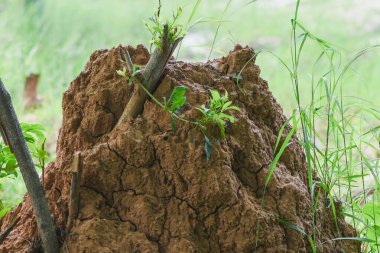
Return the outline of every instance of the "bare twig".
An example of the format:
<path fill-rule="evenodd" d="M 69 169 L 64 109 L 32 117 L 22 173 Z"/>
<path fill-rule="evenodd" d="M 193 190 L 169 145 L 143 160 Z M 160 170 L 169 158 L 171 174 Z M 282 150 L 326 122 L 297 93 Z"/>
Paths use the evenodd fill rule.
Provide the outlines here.
<path fill-rule="evenodd" d="M 66 235 L 69 234 L 71 229 L 72 229 L 74 222 L 75 219 L 77 219 L 79 210 L 79 180 L 81 171 L 82 161 L 81 153 L 79 152 L 75 154 L 73 162 L 72 173 L 70 192 L 70 193 L 69 216 L 66 228 Z"/>
<path fill-rule="evenodd" d="M 55 253 L 59 252 L 59 246 L 52 218 L 50 214 L 47 201 L 44 195 L 44 191 L 35 168 L 34 164 L 26 143 L 19 123 L 11 101 L 11 98 L 9 94 L 6 90 L 1 80 L 0 81 L 0 123 L 5 133 L 5 138 L 8 139 L 8 143 L 12 150 L 16 158 L 23 178 L 31 200 L 33 209 L 43 244 L 46 253 Z"/>
<path fill-rule="evenodd" d="M 3 243 L 6 238 L 11 232 L 20 220 L 22 218 L 18 217 L 13 221 L 12 221 L 8 227 L 0 234 L 0 246 Z"/>
<path fill-rule="evenodd" d="M 157 16 L 160 17 L 161 8 L 162 8 L 161 0 L 159 0 L 159 4 L 157 12 Z"/>

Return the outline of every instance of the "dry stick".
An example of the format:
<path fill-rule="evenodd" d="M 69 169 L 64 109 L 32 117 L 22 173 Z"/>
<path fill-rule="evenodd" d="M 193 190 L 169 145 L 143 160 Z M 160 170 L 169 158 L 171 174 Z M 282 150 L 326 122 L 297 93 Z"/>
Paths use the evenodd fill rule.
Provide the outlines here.
<path fill-rule="evenodd" d="M 66 235 L 68 235 L 73 227 L 74 221 L 78 216 L 79 208 L 79 180 L 81 171 L 82 161 L 81 153 L 79 152 L 75 154 L 73 162 L 72 173 L 70 192 L 70 193 L 69 216 L 66 228 Z"/>
<path fill-rule="evenodd" d="M 167 64 L 175 49 L 179 43 L 183 38 L 177 38 L 171 45 L 169 42 L 168 33 L 169 33 L 167 24 L 164 27 L 164 32 L 162 42 L 161 44 L 162 48 L 156 48 L 152 54 L 149 61 L 146 66 L 141 78 L 137 77 L 138 81 L 150 92 L 154 91 L 159 80 Z M 148 96 L 142 89 L 137 86 L 135 91 L 123 112 L 119 120 L 118 125 L 126 119 L 129 121 L 137 117 L 142 112 L 144 105 L 145 101 L 147 100 Z M 133 68 L 130 67 L 134 65 L 130 62 L 129 54 L 127 51 L 126 56 L 127 66 L 131 75 L 133 74 Z"/>
<path fill-rule="evenodd" d="M 29 194 L 43 244 L 44 249 L 46 253 L 55 253 L 59 252 L 59 246 L 52 218 L 49 210 L 47 201 L 44 195 L 44 191 L 35 168 L 34 164 L 26 143 L 19 123 L 11 101 L 11 98 L 0 78 L 0 123 L 3 128 L 4 134 L 3 138 L 8 140 L 10 146 L 16 158 L 24 181 Z"/>
<path fill-rule="evenodd" d="M 20 220 L 22 218 L 18 217 L 12 222 L 11 223 L 0 235 L 0 246 L 6 238 L 11 232 Z"/>

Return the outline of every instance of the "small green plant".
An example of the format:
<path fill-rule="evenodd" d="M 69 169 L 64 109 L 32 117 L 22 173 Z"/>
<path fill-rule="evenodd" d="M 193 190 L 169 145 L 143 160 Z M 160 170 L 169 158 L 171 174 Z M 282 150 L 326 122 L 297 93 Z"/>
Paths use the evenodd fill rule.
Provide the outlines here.
<path fill-rule="evenodd" d="M 204 105 L 197 109 L 203 114 L 203 118 L 199 121 L 204 125 L 210 123 L 214 125 L 219 127 L 222 139 L 225 139 L 225 128 L 227 121 L 234 123 L 235 121 L 234 117 L 225 112 L 229 110 L 233 110 L 240 111 L 240 109 L 236 106 L 232 105 L 232 101 L 229 101 L 228 97 L 228 93 L 226 90 L 224 96 L 220 96 L 220 94 L 215 90 L 210 90 L 211 95 L 209 109 Z"/>
<path fill-rule="evenodd" d="M 164 110 L 170 112 L 171 116 L 172 128 L 174 132 L 176 131 L 175 114 L 176 116 L 178 112 L 186 103 L 186 97 L 185 95 L 188 88 L 184 86 L 176 86 L 173 90 L 169 99 L 168 101 L 164 96 Z"/>
<path fill-rule="evenodd" d="M 184 30 L 182 25 L 176 23 L 180 17 L 182 13 L 182 8 L 180 7 L 174 12 L 172 16 L 172 20 L 168 20 L 164 23 L 160 18 L 160 11 L 161 5 L 154 13 L 154 16 L 148 19 L 150 20 L 143 22 L 148 29 L 152 36 L 151 45 L 155 45 L 156 48 L 162 49 L 161 43 L 163 39 L 165 26 L 167 26 L 168 32 L 168 38 L 169 44 L 173 44 L 176 39 L 184 36 L 186 33 Z"/>
<path fill-rule="evenodd" d="M 128 84 L 131 86 L 132 86 L 134 82 L 137 77 L 142 71 L 141 72 L 141 67 L 138 65 L 133 65 L 133 71 L 130 77 L 126 74 L 127 68 L 125 67 L 121 70 L 116 70 L 117 74 L 123 77 L 128 80 Z M 125 63 L 127 62 L 122 61 Z"/>
<path fill-rule="evenodd" d="M 211 157 L 212 151 L 212 144 L 209 137 L 206 135 L 207 125 L 213 125 L 219 127 L 222 139 L 225 139 L 225 131 L 226 123 L 228 122 L 235 123 L 235 118 L 231 115 L 227 114 L 227 110 L 232 110 L 241 111 L 237 106 L 232 105 L 232 101 L 228 100 L 228 94 L 227 90 L 222 97 L 216 90 L 210 90 L 211 98 L 210 96 L 209 108 L 203 105 L 199 108 L 195 108 L 203 114 L 202 118 L 196 121 L 193 121 L 186 119 L 179 114 L 179 112 L 187 102 L 186 95 L 188 88 L 184 86 L 176 86 L 172 92 L 169 99 L 163 98 L 163 102 L 161 102 L 156 98 L 142 85 L 138 81 L 136 82 L 143 91 L 159 106 L 164 110 L 171 114 L 172 131 L 176 132 L 176 119 L 186 123 L 191 124 L 199 128 L 205 139 L 205 152 L 208 161 Z M 132 79 L 126 73 L 126 68 L 116 71 L 120 76 L 130 81 Z M 217 143 L 218 138 L 215 138 Z"/>

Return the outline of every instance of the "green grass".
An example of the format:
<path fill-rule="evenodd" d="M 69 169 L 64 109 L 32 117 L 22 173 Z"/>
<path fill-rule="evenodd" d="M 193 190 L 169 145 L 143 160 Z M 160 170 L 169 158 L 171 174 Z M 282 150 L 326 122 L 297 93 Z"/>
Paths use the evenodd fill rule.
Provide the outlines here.
<path fill-rule="evenodd" d="M 162 17 L 168 16 L 181 5 L 184 12 L 179 23 L 185 24 L 188 34 L 177 57 L 183 60 L 204 61 L 210 58 L 225 56 L 235 43 L 252 45 L 260 53 L 257 62 L 262 71 L 261 76 L 269 82 L 270 89 L 283 108 L 286 115 L 297 117 L 299 129 L 298 134 L 308 159 L 310 197 L 313 202 L 319 196 L 343 201 L 346 219 L 360 231 L 361 240 L 377 240 L 380 224 L 380 215 L 374 215 L 379 209 L 379 132 L 380 116 L 379 83 L 380 78 L 379 63 L 380 50 L 369 47 L 380 43 L 380 24 L 375 20 L 380 5 L 370 0 L 338 0 L 302 1 L 297 12 L 297 19 L 301 25 L 292 26 L 290 19 L 294 17 L 295 2 L 285 5 L 283 1 L 259 0 L 251 3 L 247 0 L 163 1 Z M 154 6 L 152 1 L 112 0 L 105 1 L 95 0 L 59 0 L 55 1 L 39 0 L 27 0 L 31 2 L 42 3 L 42 9 L 24 5 L 25 0 L 1 0 L 0 8 L 0 76 L 10 91 L 21 120 L 41 124 L 47 127 L 48 149 L 54 158 L 55 142 L 61 121 L 61 105 L 62 93 L 68 88 L 70 83 L 80 72 L 94 50 L 113 47 L 122 44 L 136 45 L 142 43 L 149 47 L 150 33 L 144 28 L 143 20 L 152 15 Z M 32 112 L 23 112 L 22 107 L 24 78 L 31 72 L 41 73 L 39 93 L 43 100 L 43 106 Z M 0 199 L 6 199 L 5 204 L 11 205 L 20 201 L 25 190 L 20 179 L 13 181 L 9 179 L 1 182 L 4 190 L 0 192 Z M 363 252 L 374 252 L 379 251 L 375 243 L 367 241 L 363 247 Z M 312 246 L 318 245 L 314 231 L 306 235 Z M 271 173 L 276 173 L 275 166 L 282 152 L 278 151 L 271 168 Z M 326 192 L 313 192 L 317 185 L 321 186 Z M 281 222 L 301 232 L 292 224 Z M 361 52 L 356 59 L 356 54 L 365 48 L 370 49 Z M 320 38 L 328 39 L 329 44 L 324 43 Z M 320 179 L 311 177 L 314 171 Z M 293 114 L 293 108 L 297 108 L 297 113 Z M 315 209 L 309 211 L 314 215 Z"/>
<path fill-rule="evenodd" d="M 331 240 L 356 240 L 362 242 L 362 252 L 379 252 L 380 246 L 378 238 L 380 237 L 380 210 L 379 199 L 380 185 L 379 181 L 380 127 L 380 112 L 374 105 L 356 96 L 349 96 L 344 92 L 353 80 L 354 66 L 372 50 L 380 49 L 377 45 L 359 51 L 347 61 L 340 48 L 318 36 L 300 21 L 299 10 L 301 1 L 297 0 L 292 25 L 290 45 L 291 57 L 290 61 L 277 58 L 289 73 L 292 84 L 293 95 L 297 110 L 297 114 L 291 117 L 298 117 L 300 127 L 298 137 L 303 147 L 306 156 L 308 167 L 308 184 L 312 206 L 310 211 L 313 221 L 313 231 L 305 231 L 293 224 L 280 220 L 284 224 L 303 234 L 308 238 L 312 252 L 318 252 L 318 247 L 322 242 L 317 238 L 316 227 L 316 211 L 322 197 L 323 208 L 327 208 L 332 211 L 337 231 L 339 235 L 338 216 L 343 215 L 350 224 L 359 231 L 358 237 L 350 238 L 337 237 Z M 272 163 L 270 171 L 267 177 L 266 186 L 275 170 L 277 161 L 283 150 L 279 150 Z M 320 52 L 314 59 L 312 54 L 305 50 L 308 45 L 315 48 Z M 343 208 L 343 213 L 338 213 L 334 201 L 342 202 Z M 286 144 L 293 132 L 291 131 L 285 139 Z M 302 77 L 309 75 L 308 81 Z"/>

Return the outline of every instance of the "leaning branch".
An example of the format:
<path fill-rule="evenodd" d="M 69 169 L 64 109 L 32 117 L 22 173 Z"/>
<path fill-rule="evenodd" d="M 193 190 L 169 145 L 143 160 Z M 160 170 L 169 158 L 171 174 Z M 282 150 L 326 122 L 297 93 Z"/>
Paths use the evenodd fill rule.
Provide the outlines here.
<path fill-rule="evenodd" d="M 41 184 L 32 159 L 26 143 L 19 123 L 11 101 L 11 98 L 0 78 L 0 124 L 2 127 L 3 138 L 6 139 L 16 158 L 23 178 L 31 200 L 44 248 L 46 253 L 55 253 L 59 252 L 59 246 L 52 218 L 50 214 L 47 201 L 44 195 L 44 191 Z"/>
<path fill-rule="evenodd" d="M 13 221 L 12 221 L 8 227 L 0 234 L 0 246 L 6 238 L 12 231 L 17 224 L 20 220 L 22 218 L 18 217 Z"/>
<path fill-rule="evenodd" d="M 157 84 L 169 60 L 182 38 L 178 38 L 170 45 L 169 38 L 168 33 L 169 33 L 167 24 L 164 27 L 164 32 L 161 45 L 161 48 L 156 48 L 152 54 L 149 61 L 146 66 L 144 71 L 141 76 L 136 78 L 136 81 L 141 83 L 149 92 L 153 92 L 157 88 Z M 145 91 L 137 86 L 135 91 L 123 112 L 119 120 L 118 124 L 126 119 L 129 120 L 136 118 L 143 110 L 144 104 L 148 97 Z M 133 74 L 133 68 L 128 51 L 127 50 L 126 56 L 126 60 L 128 69 L 130 74 Z"/>

